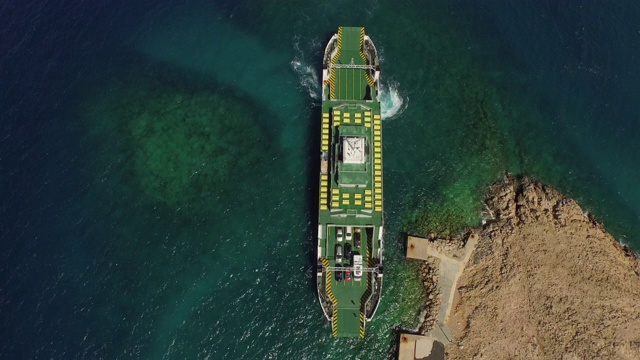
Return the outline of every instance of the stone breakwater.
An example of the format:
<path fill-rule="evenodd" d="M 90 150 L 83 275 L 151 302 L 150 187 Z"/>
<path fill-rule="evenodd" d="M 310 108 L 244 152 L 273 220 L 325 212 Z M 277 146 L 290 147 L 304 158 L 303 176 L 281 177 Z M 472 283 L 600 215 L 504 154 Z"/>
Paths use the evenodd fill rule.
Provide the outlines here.
<path fill-rule="evenodd" d="M 438 281 L 439 277 L 436 265 L 431 261 L 428 260 L 421 263 L 419 271 L 421 280 L 426 292 L 428 295 L 424 305 L 421 309 L 421 317 L 422 319 L 417 332 L 422 335 L 426 335 L 430 331 L 434 329 L 437 321 L 438 310 L 440 306 L 441 299 L 441 295 L 437 288 Z"/>

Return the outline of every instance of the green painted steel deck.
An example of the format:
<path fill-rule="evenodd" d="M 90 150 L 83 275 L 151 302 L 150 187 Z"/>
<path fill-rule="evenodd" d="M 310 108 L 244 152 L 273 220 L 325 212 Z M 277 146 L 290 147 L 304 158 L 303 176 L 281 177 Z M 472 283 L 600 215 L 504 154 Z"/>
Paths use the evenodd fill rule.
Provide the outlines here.
<path fill-rule="evenodd" d="M 377 53 L 371 41 L 361 27 L 341 27 L 330 41 L 325 52 L 323 79 L 323 97 L 321 121 L 321 170 L 319 176 L 318 277 L 319 298 L 326 317 L 330 320 L 333 336 L 364 337 L 366 322 L 371 320 L 379 302 L 382 278 L 383 185 L 382 166 L 382 129 L 378 91 L 379 74 Z M 363 272 L 361 278 L 355 280 L 353 257 L 340 259 L 336 256 L 337 246 L 342 247 L 343 254 L 349 245 L 354 253 L 363 257 Z M 351 272 L 351 281 L 337 281 L 335 272 L 341 267 Z M 356 248 L 356 233 L 360 240 L 360 245 Z M 338 230 L 344 232 L 340 240 Z M 348 231 L 353 239 L 347 240 Z"/>

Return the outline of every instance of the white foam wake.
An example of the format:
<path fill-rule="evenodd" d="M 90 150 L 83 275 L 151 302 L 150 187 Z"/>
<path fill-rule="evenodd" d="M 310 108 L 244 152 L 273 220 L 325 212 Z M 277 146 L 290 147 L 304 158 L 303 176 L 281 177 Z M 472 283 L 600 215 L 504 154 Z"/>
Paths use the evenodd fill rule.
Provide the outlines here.
<path fill-rule="evenodd" d="M 314 100 L 319 100 L 321 91 L 320 84 L 319 76 L 311 65 L 307 65 L 296 56 L 290 63 L 292 68 L 297 75 L 301 87 L 305 89 L 310 97 Z"/>
<path fill-rule="evenodd" d="M 294 39 L 294 46 L 295 54 L 294 59 L 289 63 L 298 77 L 300 86 L 307 91 L 309 97 L 315 101 L 319 100 L 321 96 L 321 90 L 319 70 L 314 66 L 307 63 L 305 53 L 319 50 L 319 43 L 312 41 L 302 41 L 301 37 L 297 36 Z M 311 49 L 303 49 L 302 46 L 309 47 Z M 305 44 L 308 46 L 302 45 L 300 44 Z"/>
<path fill-rule="evenodd" d="M 305 41 L 299 36 L 295 36 L 293 40 L 294 50 L 295 55 L 290 64 L 297 76 L 300 86 L 305 89 L 310 98 L 315 102 L 320 101 L 322 88 L 320 82 L 319 66 L 310 65 L 306 60 L 305 54 L 313 54 L 317 52 L 322 51 L 321 44 L 317 41 L 306 39 Z M 408 96 L 402 96 L 399 90 L 399 84 L 395 81 L 386 82 L 381 84 L 379 97 L 381 103 L 382 119 L 389 120 L 396 118 L 402 114 L 407 108 L 409 100 Z"/>
<path fill-rule="evenodd" d="M 400 93 L 398 82 L 392 81 L 387 84 L 381 84 L 380 89 L 381 114 L 382 119 L 389 120 L 396 118 L 402 114 L 407 108 L 409 100 L 408 96 L 403 97 Z"/>

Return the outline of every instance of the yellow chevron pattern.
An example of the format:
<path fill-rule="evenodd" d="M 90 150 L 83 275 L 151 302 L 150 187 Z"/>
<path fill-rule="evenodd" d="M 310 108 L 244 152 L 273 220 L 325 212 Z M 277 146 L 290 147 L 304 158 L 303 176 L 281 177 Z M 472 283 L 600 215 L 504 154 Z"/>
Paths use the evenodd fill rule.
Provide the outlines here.
<path fill-rule="evenodd" d="M 336 89 L 335 82 L 335 73 L 336 71 L 333 67 L 330 72 L 329 80 L 330 92 L 330 97 L 331 99 L 335 99 L 335 87 Z"/>
<path fill-rule="evenodd" d="M 360 31 L 360 57 L 364 60 L 365 64 L 367 64 L 367 60 L 365 55 L 364 52 L 364 39 L 365 29 L 363 26 Z M 368 71 L 365 71 L 366 79 L 367 82 L 372 88 L 375 84 Z"/>
<path fill-rule="evenodd" d="M 338 58 L 339 58 L 341 54 L 341 50 L 342 32 L 342 27 L 339 27 L 338 30 L 337 48 L 337 52 L 335 56 L 331 59 L 332 64 L 335 64 Z"/>
<path fill-rule="evenodd" d="M 330 74 L 328 81 L 329 87 L 330 85 L 330 97 L 331 99 L 335 99 L 335 93 L 336 83 L 335 79 L 336 75 L 335 74 L 336 70 L 332 68 Z M 335 64 L 338 58 L 340 57 L 341 53 L 342 30 L 342 27 L 339 27 L 338 30 L 337 47 L 337 51 L 335 56 L 331 59 L 331 64 Z"/>
<path fill-rule="evenodd" d="M 371 275 L 367 273 L 367 289 L 363 295 L 361 299 L 360 320 L 360 338 L 364 338 L 365 333 L 366 321 L 365 310 L 366 312 L 366 299 L 368 299 L 371 294 Z"/>
<path fill-rule="evenodd" d="M 373 87 L 375 84 L 375 83 L 371 77 L 368 72 L 365 72 L 366 76 L 366 80 L 369 85 L 369 86 Z"/>
<path fill-rule="evenodd" d="M 332 273 L 330 267 L 329 261 L 325 258 L 321 258 L 320 260 L 325 268 L 326 270 L 326 291 L 333 304 L 332 329 L 332 333 L 335 338 L 337 335 L 337 300 L 332 292 Z"/>
<path fill-rule="evenodd" d="M 372 274 L 367 272 L 367 288 L 365 292 L 361 298 L 360 323 L 360 337 L 364 338 L 365 333 L 366 315 L 365 316 L 366 308 L 366 301 L 372 293 Z M 369 237 L 367 239 L 366 253 L 367 263 L 367 267 L 371 267 L 375 266 L 374 262 L 370 255 L 370 250 L 373 244 L 373 239 Z"/>
<path fill-rule="evenodd" d="M 366 65 L 367 61 L 365 54 L 364 56 L 364 41 L 365 29 L 363 26 L 360 30 L 359 46 L 360 48 L 360 56 L 364 61 Z"/>

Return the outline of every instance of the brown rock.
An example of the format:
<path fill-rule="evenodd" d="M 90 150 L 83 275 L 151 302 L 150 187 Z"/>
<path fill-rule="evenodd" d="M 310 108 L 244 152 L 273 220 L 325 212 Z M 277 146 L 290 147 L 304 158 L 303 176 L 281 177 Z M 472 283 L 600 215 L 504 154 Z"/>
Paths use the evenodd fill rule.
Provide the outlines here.
<path fill-rule="evenodd" d="M 470 262 L 458 283 L 459 299 L 453 310 L 449 323 L 455 325 L 455 341 L 447 347 L 448 359 L 470 359 L 476 357 L 491 359 L 521 358 L 526 359 L 640 359 L 640 261 L 606 232 L 602 226 L 584 214 L 576 202 L 563 196 L 554 189 L 526 179 L 518 181 L 508 177 L 507 181 L 490 188 L 486 203 L 497 220 L 481 230 L 479 242 Z M 433 304 L 441 302 L 438 296 Z"/>

